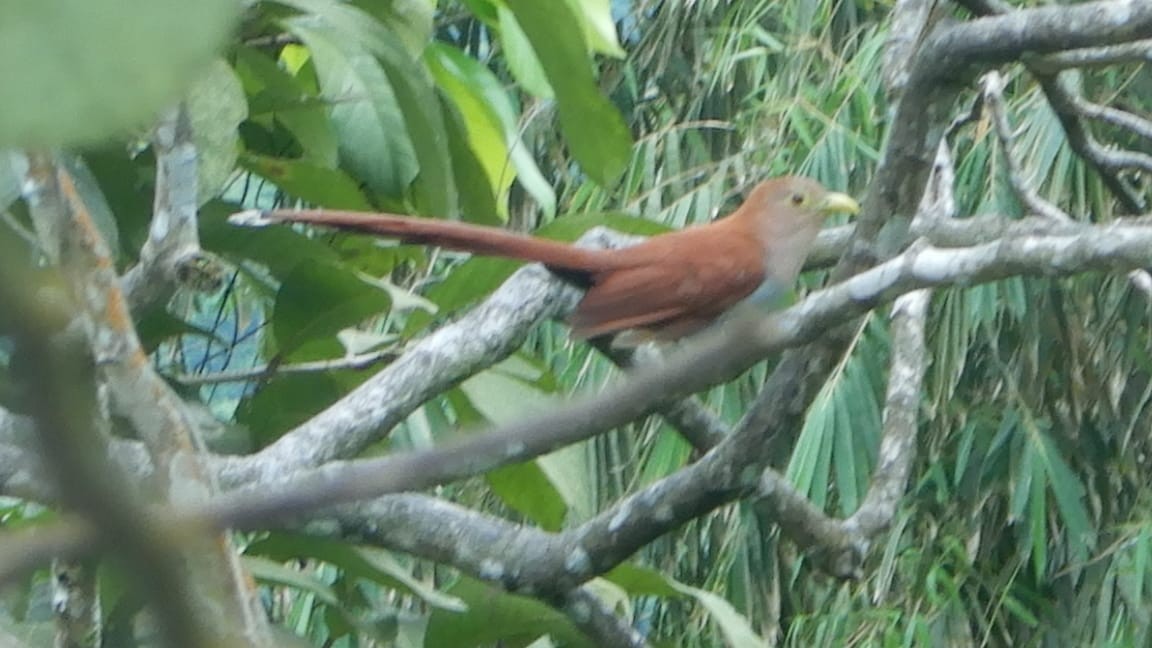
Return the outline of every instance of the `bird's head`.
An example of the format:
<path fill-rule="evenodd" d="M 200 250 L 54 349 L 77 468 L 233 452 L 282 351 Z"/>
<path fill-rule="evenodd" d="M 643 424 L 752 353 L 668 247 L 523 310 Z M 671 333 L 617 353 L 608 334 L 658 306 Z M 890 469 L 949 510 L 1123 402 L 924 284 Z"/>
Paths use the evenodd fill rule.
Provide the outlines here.
<path fill-rule="evenodd" d="M 794 176 L 783 176 L 761 182 L 753 191 L 748 201 L 758 204 L 761 210 L 785 216 L 799 217 L 820 222 L 829 215 L 836 213 L 856 214 L 860 207 L 856 200 L 846 194 L 828 190 L 818 182 L 809 178 Z"/>
<path fill-rule="evenodd" d="M 755 220 L 757 224 L 756 228 L 766 241 L 781 240 L 796 236 L 810 241 L 820 229 L 828 216 L 835 213 L 856 214 L 859 210 L 859 203 L 847 194 L 830 191 L 813 179 L 795 176 L 783 176 L 761 182 L 752 191 L 739 211 L 743 217 Z"/>
<path fill-rule="evenodd" d="M 743 221 L 758 237 L 765 248 L 765 260 L 769 275 L 780 278 L 788 283 L 794 280 L 827 216 L 836 213 L 858 213 L 859 204 L 847 194 L 830 191 L 813 179 L 795 176 L 784 176 L 763 181 L 755 187 L 741 207 L 732 216 Z"/>

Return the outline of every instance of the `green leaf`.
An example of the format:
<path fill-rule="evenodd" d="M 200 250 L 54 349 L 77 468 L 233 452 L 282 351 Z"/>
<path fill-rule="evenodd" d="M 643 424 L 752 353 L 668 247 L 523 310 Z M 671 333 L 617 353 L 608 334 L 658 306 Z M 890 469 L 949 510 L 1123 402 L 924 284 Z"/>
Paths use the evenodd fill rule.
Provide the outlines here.
<path fill-rule="evenodd" d="M 1042 464 L 1047 475 L 1048 484 L 1052 490 L 1057 508 L 1063 521 L 1069 547 L 1075 561 L 1082 562 L 1087 560 L 1090 553 L 1096 547 L 1096 534 L 1084 501 L 1086 494 L 1084 486 L 1080 479 L 1070 468 L 1051 439 L 1047 434 L 1041 434 L 1039 440 L 1038 457 Z"/>
<path fill-rule="evenodd" d="M 616 584 L 633 596 L 679 597 L 683 593 L 670 584 L 667 576 L 655 570 L 632 563 L 621 563 L 602 577 Z"/>
<path fill-rule="evenodd" d="M 490 117 L 503 134 L 502 147 L 505 155 L 499 156 L 498 174 L 493 175 L 490 171 L 495 164 L 485 164 L 489 178 L 495 178 L 493 184 L 502 207 L 507 199 L 506 193 L 508 187 L 502 183 L 505 176 L 513 176 L 539 205 L 546 218 L 550 219 L 556 214 L 556 197 L 555 192 L 533 159 L 531 149 L 521 140 L 518 110 L 501 80 L 485 66 L 452 47 L 436 43 L 427 49 L 426 58 L 439 85 L 450 94 L 463 114 L 471 104 L 465 105 L 451 89 L 452 85 L 461 86 L 460 93 L 466 95 L 464 100 L 474 102 L 477 115 Z M 485 155 L 484 141 L 471 142 L 478 157 Z M 455 80 L 455 84 L 449 84 L 447 77 Z M 467 123 L 471 133 L 471 119 Z"/>
<path fill-rule="evenodd" d="M 374 189 L 396 200 L 406 196 L 406 190 L 411 184 L 418 211 L 429 215 L 454 216 L 458 206 L 444 122 L 436 96 L 425 74 L 387 26 L 355 7 L 325 0 L 280 0 L 284 3 L 311 14 L 287 19 L 285 25 L 300 36 L 313 55 L 326 97 L 338 102 L 331 110 L 341 136 L 341 152 Z M 377 155 L 385 155 L 386 174 L 380 175 L 370 166 L 364 165 Z M 373 149 L 374 140 L 390 149 Z M 374 139 L 366 141 L 355 136 L 366 136 Z"/>
<path fill-rule="evenodd" d="M 399 39 L 411 56 L 418 57 L 432 38 L 437 0 L 390 0 L 386 3 L 375 0 L 352 0 L 354 4 L 380 21 Z"/>
<path fill-rule="evenodd" d="M 693 597 L 700 605 L 706 609 L 712 619 L 719 627 L 729 646 L 736 646 L 752 648 L 760 646 L 767 647 L 770 643 L 755 632 L 747 618 L 736 610 L 729 601 L 709 591 L 685 585 L 669 579 L 669 584 L 678 591 Z"/>
<path fill-rule="evenodd" d="M 494 76 L 485 67 L 451 47 L 434 45 L 427 50 L 426 57 L 430 69 L 439 86 L 455 104 L 464 123 L 471 152 L 479 162 L 493 194 L 497 197 L 499 221 L 507 221 L 507 192 L 515 177 L 515 171 L 509 163 L 509 150 L 506 144 L 505 128 L 484 94 L 502 92 Z"/>
<path fill-rule="evenodd" d="M 227 217 L 239 209 L 237 205 L 221 202 L 212 202 L 201 209 L 201 242 L 203 247 L 234 261 L 254 261 L 267 267 L 274 277 L 281 278 L 287 276 L 297 264 L 306 259 L 317 263 L 328 264 L 340 263 L 340 258 L 330 246 L 304 235 L 290 227 L 277 227 L 257 228 L 241 227 L 227 223 Z"/>
<path fill-rule="evenodd" d="M 566 0 L 573 12 L 579 19 L 586 40 L 589 46 L 593 51 L 617 58 L 624 58 L 627 54 L 620 46 L 611 13 L 610 0 Z"/>
<path fill-rule="evenodd" d="M 415 596 L 434 608 L 455 612 L 467 611 L 467 605 L 460 599 L 437 590 L 413 576 L 411 570 L 386 551 L 370 548 L 360 547 L 343 542 L 287 532 L 275 532 L 249 545 L 245 554 L 263 556 L 278 561 L 307 558 L 323 561 L 339 568 L 349 575 L 379 583 Z"/>
<path fill-rule="evenodd" d="M 287 193 L 302 200 L 330 208 L 366 211 L 370 209 L 370 205 L 360 191 L 359 185 L 342 171 L 324 167 L 308 161 L 267 157 L 245 152 L 240 159 L 243 167 L 268 180 Z"/>
<path fill-rule="evenodd" d="M 373 50 L 380 58 L 394 90 L 405 120 L 419 166 L 419 173 L 412 188 L 419 213 L 431 216 L 455 216 L 458 209 L 458 198 L 449 151 L 444 116 L 440 109 L 439 99 L 423 73 L 391 37 L 378 37 L 373 44 Z"/>
<path fill-rule="evenodd" d="M 218 58 L 193 83 L 186 95 L 186 105 L 192 128 L 193 143 L 196 147 L 199 179 L 199 205 L 220 193 L 234 170 L 238 153 L 238 125 L 248 116 L 247 101 L 242 85 L 230 66 Z"/>
<path fill-rule="evenodd" d="M 285 432 L 304 422 L 346 394 L 349 389 L 347 382 L 339 379 L 331 372 L 323 373 L 295 373 L 280 375 L 261 385 L 259 389 L 239 402 L 236 413 L 236 422 L 247 427 L 258 446 L 263 447 L 280 437 Z"/>
<path fill-rule="evenodd" d="M 541 528 L 548 531 L 558 531 L 562 526 L 568 509 L 564 501 L 548 476 L 535 460 L 497 468 L 485 474 L 485 479 L 494 493 L 512 509 L 522 514 Z"/>
<path fill-rule="evenodd" d="M 461 392 L 467 396 L 477 410 L 492 424 L 505 424 L 517 421 L 528 415 L 542 411 L 555 402 L 555 397 L 539 382 L 543 377 L 538 368 L 532 368 L 534 375 L 525 373 L 526 365 L 524 360 L 516 355 L 463 381 L 460 385 Z"/>
<path fill-rule="evenodd" d="M 499 34 L 502 48 L 505 53 L 504 60 L 516 81 L 530 94 L 540 99 L 550 99 L 554 97 L 554 91 L 530 41 L 517 21 L 514 13 L 505 4 L 497 4 L 496 8 L 499 26 Z"/>
<path fill-rule="evenodd" d="M 338 142 L 325 105 L 316 97 L 309 85 L 291 74 L 262 52 L 248 47 L 239 47 L 236 54 L 235 70 L 249 96 L 249 110 L 253 120 L 274 119 L 294 136 L 300 148 L 300 155 L 303 159 L 327 168 L 335 168 L 338 162 Z M 270 130 L 272 125 L 261 120 Z"/>
<path fill-rule="evenodd" d="M 98 191 L 106 201 L 110 214 L 115 220 L 115 230 L 119 232 L 119 249 L 125 259 L 134 260 L 147 238 L 152 216 L 152 190 L 155 176 L 154 161 L 131 155 L 122 145 L 87 148 L 83 154 L 84 165 L 96 180 Z M 77 187 L 90 210 L 96 209 L 94 201 L 83 193 L 80 174 L 69 168 L 77 182 Z M 108 233 L 100 225 L 102 233 L 107 237 Z M 68 165 L 67 156 L 62 157 Z"/>
<path fill-rule="evenodd" d="M 242 558 L 245 569 L 256 579 L 262 582 L 291 587 L 315 595 L 317 599 L 330 606 L 339 607 L 340 603 L 335 591 L 330 587 L 311 575 L 258 556 L 246 555 Z"/>
<path fill-rule="evenodd" d="M 736 610 L 729 601 L 711 592 L 686 585 L 657 571 L 624 562 L 604 576 L 605 579 L 618 585 L 634 596 L 639 595 L 666 597 L 685 595 L 693 598 L 706 610 L 711 618 L 719 627 L 729 646 L 767 646 L 768 642 L 756 634 L 747 618 Z"/>
<path fill-rule="evenodd" d="M 362 280 L 359 276 L 342 265 L 316 262 L 310 259 L 303 259 L 284 278 L 275 300 L 271 319 L 272 329 L 281 353 L 287 356 L 307 342 L 315 340 L 335 341 L 335 334 L 344 328 L 352 326 L 371 316 L 387 311 L 390 303 L 387 293 Z"/>
<path fill-rule="evenodd" d="M 441 100 L 454 175 L 456 179 L 462 218 L 470 222 L 495 226 L 502 224 L 501 206 L 498 202 L 491 183 L 483 166 L 475 151 L 470 146 L 467 128 L 456 106 L 442 96 Z"/>
<path fill-rule="evenodd" d="M 619 112 L 598 90 L 581 32 L 570 28 L 577 20 L 566 3 L 543 3 L 536 0 L 505 0 L 527 36 L 555 92 L 561 128 L 572 153 L 587 174 L 602 186 L 612 184 L 623 172 L 629 160 L 632 142 L 630 134 Z"/>
<path fill-rule="evenodd" d="M 470 648 L 480 645 L 502 644 L 511 646 L 525 645 L 546 634 L 560 645 L 573 647 L 592 646 L 588 639 L 576 629 L 565 615 L 534 599 L 508 594 L 499 589 L 464 576 L 448 592 L 463 600 L 468 606 L 467 612 L 458 613 L 437 609 L 431 613 L 424 645 L 428 648 Z"/>
<path fill-rule="evenodd" d="M 240 5 L 231 0 L 120 2 L 93 2 L 89 0 L 55 0 L 51 2 L 0 2 L 0 85 L 8 97 L 19 97 L 20 101 L 7 101 L 0 119 L 0 148 L 15 146 L 49 147 L 97 142 L 145 126 L 162 108 L 177 101 L 189 82 L 207 66 L 224 43 Z"/>
<path fill-rule="evenodd" d="M 420 171 L 416 154 L 394 91 L 387 75 L 377 59 L 349 34 L 313 16 L 298 16 L 284 20 L 284 27 L 302 40 L 310 51 L 321 83 L 322 96 L 330 102 L 330 113 L 340 145 L 341 158 L 357 177 L 363 179 L 372 190 L 396 200 L 404 196 L 409 185 Z"/>

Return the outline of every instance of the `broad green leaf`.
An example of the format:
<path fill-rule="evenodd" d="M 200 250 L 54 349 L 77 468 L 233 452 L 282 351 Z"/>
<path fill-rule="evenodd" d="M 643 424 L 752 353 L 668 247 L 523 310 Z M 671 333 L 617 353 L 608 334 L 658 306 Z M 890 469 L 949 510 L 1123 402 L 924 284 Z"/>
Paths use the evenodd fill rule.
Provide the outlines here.
<path fill-rule="evenodd" d="M 416 154 L 394 91 L 387 75 L 374 56 L 349 35 L 312 16 L 297 16 L 284 20 L 285 27 L 303 41 L 310 52 L 320 79 L 323 97 L 330 102 L 330 113 L 340 144 L 339 148 L 342 160 L 357 177 L 364 179 L 372 190 L 394 199 L 401 199 L 419 171 Z"/>
<path fill-rule="evenodd" d="M 373 315 L 380 314 L 388 308 L 390 303 L 387 293 L 367 283 L 344 266 L 303 259 L 284 277 L 274 303 L 271 324 L 281 354 L 289 354 L 308 342 L 316 340 L 335 340 L 335 335 L 342 329 L 356 324 Z"/>
<path fill-rule="evenodd" d="M 339 263 L 340 259 L 330 246 L 286 226 L 259 228 L 240 227 L 227 222 L 227 217 L 241 208 L 237 205 L 221 202 L 212 202 L 201 209 L 201 243 L 204 248 L 237 262 L 251 260 L 266 266 L 275 278 L 285 278 L 296 265 L 305 260 L 327 264 Z"/>
<path fill-rule="evenodd" d="M 433 31 L 437 0 L 390 0 L 386 2 L 375 0 L 354 0 L 353 4 L 380 21 L 393 33 L 397 36 L 413 58 L 418 57 L 430 41 Z"/>
<path fill-rule="evenodd" d="M 258 446 L 263 447 L 280 437 L 284 433 L 312 417 L 346 394 L 349 388 L 347 382 L 328 372 L 324 373 L 295 373 L 276 376 L 263 384 L 253 393 L 241 400 L 236 412 L 236 422 L 249 428 Z M 338 351 L 328 356 L 338 355 Z"/>
<path fill-rule="evenodd" d="M 719 627 L 729 646 L 768 646 L 767 642 L 755 633 L 748 619 L 734 608 L 730 602 L 711 592 L 686 585 L 655 570 L 624 562 L 604 576 L 605 579 L 618 585 L 634 596 L 643 595 L 663 597 L 688 596 L 696 600 L 708 613 L 710 617 Z"/>
<path fill-rule="evenodd" d="M 620 564 L 603 576 L 604 579 L 616 584 L 633 596 L 676 597 L 684 594 L 669 582 L 669 578 L 661 572 L 629 562 Z"/>
<path fill-rule="evenodd" d="M 444 45 L 433 45 L 425 54 L 435 75 L 438 65 L 447 73 L 457 77 L 460 83 L 476 95 L 477 100 L 491 116 L 503 133 L 503 143 L 511 162 L 512 169 L 508 168 L 509 159 L 502 157 L 500 171 L 496 178 L 500 181 L 506 175 L 513 175 L 519 183 L 536 201 L 548 220 L 556 214 L 556 193 L 539 168 L 529 148 L 521 139 L 518 110 L 504 85 L 488 68 L 454 48 Z M 502 205 L 507 196 L 499 192 L 499 199 Z M 500 191 L 507 192 L 508 186 L 501 186 Z"/>
<path fill-rule="evenodd" d="M 340 133 L 344 159 L 353 160 L 359 155 L 353 148 L 369 148 L 371 143 L 348 139 L 352 131 L 382 136 L 395 150 L 377 153 L 389 155 L 394 163 L 385 183 L 373 188 L 394 199 L 405 197 L 410 184 L 418 211 L 430 215 L 453 216 L 458 208 L 456 189 L 449 157 L 444 120 L 435 94 L 423 70 L 387 26 L 353 6 L 328 0 L 280 0 L 284 4 L 295 7 L 310 14 L 289 19 L 285 25 L 298 32 L 314 56 L 326 97 L 333 98 L 333 90 L 360 105 L 343 120 L 338 117 L 342 110 L 339 105 L 333 106 L 333 117 L 349 126 Z M 371 181 L 373 169 L 357 164 L 357 174 Z M 363 104 L 374 110 L 375 114 L 365 113 Z"/>
<path fill-rule="evenodd" d="M 510 508 L 520 513 L 542 529 L 555 532 L 561 529 L 568 509 L 567 505 L 548 476 L 536 460 L 515 464 L 507 465 L 485 473 L 485 479 L 492 490 Z"/>
<path fill-rule="evenodd" d="M 566 505 L 571 519 L 578 521 L 590 519 L 597 511 L 595 475 L 595 464 L 590 460 L 584 445 L 578 444 L 559 449 L 536 459 L 536 463 L 547 477 L 552 486 Z"/>
<path fill-rule="evenodd" d="M 539 369 L 531 366 L 518 356 L 513 356 L 504 361 L 463 381 L 459 388 L 472 402 L 474 407 L 492 424 L 505 424 L 517 421 L 530 414 L 541 412 L 554 402 L 554 397 L 549 390 L 543 390 L 541 381 L 544 377 Z"/>
<path fill-rule="evenodd" d="M 98 2 L 87 0 L 57 0 L 50 2 L 0 2 L 0 84 L 7 97 L 19 97 L 20 101 L 7 101 L 0 122 L 0 148 L 12 146 L 48 147 L 98 142 L 147 126 L 160 110 L 177 101 L 190 82 L 205 69 L 224 44 L 239 7 L 233 0 L 205 0 L 193 3 L 180 0 L 125 0 Z"/>
<path fill-rule="evenodd" d="M 121 144 L 87 148 L 82 155 L 84 168 L 95 178 L 96 184 L 93 188 L 102 196 L 111 217 L 115 219 L 115 229 L 118 233 L 120 254 L 127 260 L 134 260 L 147 238 L 153 211 L 152 191 L 155 166 L 131 155 Z M 83 187 L 83 174 L 68 166 L 89 209 L 99 209 L 91 197 L 85 195 Z M 98 219 L 98 225 L 105 237 L 110 236 Z M 61 158 L 69 165 L 68 155 Z"/>
<path fill-rule="evenodd" d="M 311 162 L 325 168 L 336 168 L 339 159 L 337 138 L 332 125 L 324 109 L 314 104 L 299 108 L 288 108 L 275 111 L 275 120 L 280 123 L 295 137 L 301 148 L 301 159 Z"/>
<path fill-rule="evenodd" d="M 380 35 L 372 42 L 372 50 L 379 56 L 396 94 L 397 100 L 403 114 L 419 167 L 419 173 L 412 187 L 418 211 L 427 216 L 457 216 L 458 198 L 449 151 L 445 121 L 438 98 L 424 72 L 388 35 Z"/>
<path fill-rule="evenodd" d="M 613 183 L 625 169 L 629 159 L 632 142 L 631 135 L 619 112 L 599 91 L 584 44 L 582 34 L 570 27 L 577 20 L 566 3 L 542 3 L 535 0 L 506 0 L 518 23 L 524 31 L 543 67 L 549 82 L 555 92 L 561 128 L 572 153 L 587 174 L 603 187 Z"/>
<path fill-rule="evenodd" d="M 449 46 L 432 46 L 427 50 L 426 59 L 433 76 L 440 87 L 456 105 L 466 127 L 469 146 L 482 167 L 492 192 L 497 198 L 499 221 L 507 221 L 507 192 L 515 177 L 515 170 L 510 164 L 504 126 L 485 96 L 485 92 L 502 92 L 493 75 L 482 65 Z"/>
<path fill-rule="evenodd" d="M 220 194 L 234 169 L 238 153 L 238 125 L 248 116 L 247 103 L 241 83 L 230 66 L 218 58 L 194 82 L 186 95 L 186 105 L 192 129 L 193 142 L 196 146 L 199 182 L 199 204 Z"/>
<path fill-rule="evenodd" d="M 328 208 L 366 211 L 371 208 L 356 182 L 338 169 L 327 168 L 305 160 L 266 157 L 247 152 L 239 159 L 243 167 L 266 179 L 293 197 Z"/>
<path fill-rule="evenodd" d="M 458 582 L 449 589 L 450 594 L 463 600 L 468 606 L 467 612 L 459 613 L 438 609 L 431 611 L 425 642 L 426 648 L 467 648 L 498 643 L 511 646 L 525 645 L 547 634 L 559 645 L 577 647 L 594 645 L 576 629 L 564 614 L 534 599 L 508 594 L 497 588 L 463 576 Z"/>
<path fill-rule="evenodd" d="M 517 21 L 513 11 L 503 4 L 496 5 L 499 24 L 499 33 L 502 47 L 506 54 L 504 60 L 513 76 L 528 93 L 540 99 L 550 99 L 554 97 L 554 91 L 530 41 Z"/>
<path fill-rule="evenodd" d="M 765 647 L 769 646 L 769 642 L 754 631 L 748 618 L 738 612 L 729 601 L 711 592 L 679 583 L 669 579 L 669 584 L 678 591 L 694 598 L 700 605 L 706 609 L 710 617 L 719 627 L 729 646 L 754 648 L 760 646 Z"/>
<path fill-rule="evenodd" d="M 440 98 L 448 140 L 448 145 L 459 194 L 461 217 L 470 222 L 495 226 L 502 224 L 501 209 L 486 172 L 477 154 L 470 146 L 468 133 L 464 120 L 456 106 L 445 97 Z"/>

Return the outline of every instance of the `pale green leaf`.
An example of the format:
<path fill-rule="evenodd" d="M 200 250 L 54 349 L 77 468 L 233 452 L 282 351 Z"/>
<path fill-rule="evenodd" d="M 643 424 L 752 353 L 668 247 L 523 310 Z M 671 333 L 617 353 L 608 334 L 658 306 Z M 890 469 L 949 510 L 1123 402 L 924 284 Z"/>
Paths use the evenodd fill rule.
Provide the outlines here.
<path fill-rule="evenodd" d="M 240 5 L 232 0 L 126 0 L 95 2 L 88 0 L 55 0 L 51 2 L 16 1 L 0 3 L 0 85 L 6 97 L 19 97 L 20 101 L 6 101 L 0 120 L 0 148 L 11 146 L 45 147 L 96 142 L 147 127 L 160 110 L 178 100 L 191 81 L 206 68 L 223 45 Z"/>
<path fill-rule="evenodd" d="M 225 61 L 217 59 L 193 83 L 186 96 L 186 105 L 192 129 L 193 142 L 196 146 L 199 178 L 199 200 L 200 204 L 220 194 L 235 168 L 238 154 L 238 126 L 248 115 L 248 105 L 241 83 L 232 69 Z"/>

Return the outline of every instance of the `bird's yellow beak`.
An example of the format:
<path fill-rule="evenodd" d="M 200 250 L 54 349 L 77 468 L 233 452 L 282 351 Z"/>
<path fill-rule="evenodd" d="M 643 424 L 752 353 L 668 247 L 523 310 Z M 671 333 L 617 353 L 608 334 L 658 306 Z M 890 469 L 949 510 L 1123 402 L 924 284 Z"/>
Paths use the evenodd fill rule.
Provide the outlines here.
<path fill-rule="evenodd" d="M 837 192 L 828 192 L 820 202 L 817 207 L 819 211 L 827 214 L 836 213 L 844 213 L 855 214 L 859 212 L 860 206 L 856 200 L 846 194 Z"/>

